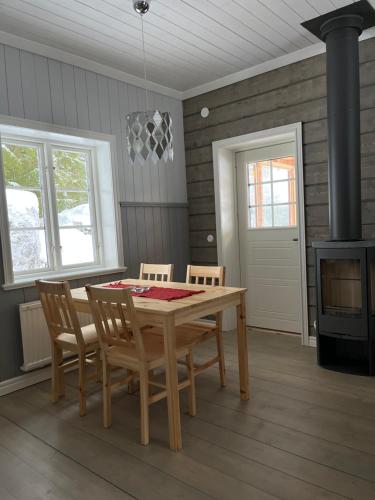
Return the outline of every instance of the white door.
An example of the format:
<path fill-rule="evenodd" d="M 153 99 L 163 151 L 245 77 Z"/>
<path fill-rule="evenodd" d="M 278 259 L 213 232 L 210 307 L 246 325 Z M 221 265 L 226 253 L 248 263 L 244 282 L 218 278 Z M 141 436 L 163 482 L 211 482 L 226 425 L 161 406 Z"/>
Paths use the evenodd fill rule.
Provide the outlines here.
<path fill-rule="evenodd" d="M 296 164 L 295 141 L 246 151 L 236 154 L 238 215 L 240 250 L 241 285 L 247 288 L 247 325 L 260 328 L 299 333 L 303 331 L 300 257 L 298 235 L 298 217 L 296 177 Z"/>

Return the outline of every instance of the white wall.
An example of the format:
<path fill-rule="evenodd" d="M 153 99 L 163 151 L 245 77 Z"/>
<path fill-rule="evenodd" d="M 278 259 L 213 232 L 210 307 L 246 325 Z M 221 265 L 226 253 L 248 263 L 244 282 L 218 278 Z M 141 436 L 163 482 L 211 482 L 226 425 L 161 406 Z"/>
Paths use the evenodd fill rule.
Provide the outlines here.
<path fill-rule="evenodd" d="M 141 165 L 132 166 L 129 161 L 126 145 L 125 128 L 125 118 L 128 113 L 139 109 L 143 110 L 145 105 L 145 91 L 141 88 L 76 67 L 8 46 L 0 44 L 0 113 L 65 126 L 113 134 L 117 136 L 117 153 L 120 170 L 120 201 L 161 202 L 186 202 L 186 194 L 185 157 L 183 131 L 182 102 L 173 98 L 150 92 L 150 106 L 171 112 L 173 123 L 175 158 L 173 164 Z"/>

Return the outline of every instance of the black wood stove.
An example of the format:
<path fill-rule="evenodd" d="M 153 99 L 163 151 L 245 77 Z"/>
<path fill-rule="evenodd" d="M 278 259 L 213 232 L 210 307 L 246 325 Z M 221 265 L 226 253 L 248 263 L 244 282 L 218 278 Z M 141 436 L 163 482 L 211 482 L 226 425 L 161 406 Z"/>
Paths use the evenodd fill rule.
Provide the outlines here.
<path fill-rule="evenodd" d="M 312 242 L 315 249 L 317 280 L 317 339 L 318 361 L 321 366 L 341 371 L 373 375 L 375 371 L 375 241 L 365 241 L 361 239 L 360 135 L 359 43 L 358 39 L 363 30 L 375 25 L 375 11 L 366 0 L 362 0 L 304 23 L 303 26 L 326 43 L 327 53 L 327 87 L 329 166 L 329 203 L 330 241 Z"/>

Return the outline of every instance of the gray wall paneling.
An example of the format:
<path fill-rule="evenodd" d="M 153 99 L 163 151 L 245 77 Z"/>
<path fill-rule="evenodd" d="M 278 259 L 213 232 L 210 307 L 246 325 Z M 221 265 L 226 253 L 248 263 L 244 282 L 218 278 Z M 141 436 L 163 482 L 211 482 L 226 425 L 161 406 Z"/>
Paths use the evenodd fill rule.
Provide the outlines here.
<path fill-rule="evenodd" d="M 58 125 L 116 135 L 116 151 L 119 170 L 118 175 L 121 202 L 186 203 L 186 180 L 182 102 L 150 92 L 150 103 L 172 113 L 174 135 L 175 157 L 173 164 L 145 165 L 131 165 L 128 159 L 125 135 L 126 129 L 126 116 L 129 112 L 144 108 L 145 102 L 144 90 L 84 69 L 0 44 L 0 114 L 35 120 Z M 125 256 L 125 263 L 134 274 L 141 256 L 143 260 L 155 258 L 158 262 L 164 261 L 175 262 L 178 269 L 187 264 L 189 255 L 187 220 L 187 210 L 155 206 L 150 219 L 150 208 L 130 207 L 122 210 Z M 0 331 L 0 381 L 19 375 L 22 358 L 18 305 L 37 298 L 35 289 L 31 287 L 12 291 L 0 291 L 0 313 L 2 320 Z M 109 276 L 95 277 L 71 281 L 74 286 L 121 278 L 121 273 Z M 186 217 L 168 215 L 170 210 L 184 212 Z M 178 252 L 172 253 L 175 244 L 173 239 L 182 247 Z M 0 261 L 0 283 L 4 282 L 2 266 Z"/>
<path fill-rule="evenodd" d="M 311 242 L 315 239 L 324 239 L 328 236 L 327 142 L 325 56 L 323 54 L 222 88 L 184 101 L 184 116 L 189 212 L 190 245 L 192 262 L 211 264 L 217 263 L 217 251 L 215 242 L 209 245 L 205 237 L 216 230 L 212 154 L 212 141 L 301 121 L 303 126 L 304 170 L 309 314 L 310 333 L 314 334 L 312 326 L 315 316 L 315 270 Z M 375 38 L 360 42 L 361 102 L 362 184 L 363 238 L 375 238 Z M 200 111 L 203 106 L 210 107 L 210 116 L 206 119 L 201 118 Z"/>
<path fill-rule="evenodd" d="M 174 276 L 174 281 L 185 281 L 186 267 L 190 260 L 188 237 L 188 211 L 186 203 L 139 203 L 121 203 L 121 210 L 123 225 L 127 230 L 124 248 L 125 258 L 128 268 L 127 275 L 135 279 L 139 276 L 140 262 L 165 263 L 173 263 L 175 267 Z"/>

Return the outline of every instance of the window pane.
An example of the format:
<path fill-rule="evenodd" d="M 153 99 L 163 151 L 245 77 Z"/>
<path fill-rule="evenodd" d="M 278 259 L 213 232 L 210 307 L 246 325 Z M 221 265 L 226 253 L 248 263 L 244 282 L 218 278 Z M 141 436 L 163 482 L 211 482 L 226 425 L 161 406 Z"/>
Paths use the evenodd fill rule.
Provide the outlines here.
<path fill-rule="evenodd" d="M 272 160 L 272 173 L 274 181 L 280 180 L 295 179 L 295 157 L 286 157 L 284 158 L 278 158 Z"/>
<path fill-rule="evenodd" d="M 295 213 L 296 205 L 279 205 L 273 207 L 274 213 L 274 226 L 279 227 L 283 227 L 293 225 L 296 223 L 291 220 Z"/>
<path fill-rule="evenodd" d="M 66 226 L 91 225 L 91 218 L 89 202 L 89 196 L 87 192 L 73 192 L 61 191 L 56 193 L 57 199 L 57 205 L 59 226 Z"/>
<path fill-rule="evenodd" d="M 62 265 L 64 266 L 81 264 L 94 262 L 94 254 L 93 243 L 92 228 L 88 227 L 78 228 L 60 229 L 60 241 L 62 249 Z"/>
<path fill-rule="evenodd" d="M 273 185 L 273 203 L 287 203 L 290 201 L 289 190 L 289 182 L 287 181 L 282 181 L 280 182 L 275 182 Z"/>
<path fill-rule="evenodd" d="M 19 144 L 3 143 L 2 146 L 2 154 L 5 182 L 6 186 L 18 187 L 32 187 L 39 188 L 40 184 L 39 155 L 37 147 L 20 145 Z"/>
<path fill-rule="evenodd" d="M 254 164 L 248 164 L 247 166 L 248 180 L 248 184 L 253 184 L 255 182 L 254 173 Z"/>
<path fill-rule="evenodd" d="M 53 149 L 53 161 L 55 176 L 55 184 L 57 189 L 79 189 L 86 190 L 88 187 L 87 165 L 88 153 L 84 152 L 75 152 Z"/>
<path fill-rule="evenodd" d="M 272 227 L 272 207 L 262 207 L 261 211 L 262 215 L 262 225 L 259 227 Z"/>
<path fill-rule="evenodd" d="M 260 200 L 257 200 L 257 204 L 267 205 L 272 203 L 271 190 L 271 184 L 269 183 L 265 184 L 262 184 L 261 187 L 262 199 Z"/>
<path fill-rule="evenodd" d="M 249 227 L 252 228 L 256 228 L 256 209 L 254 208 L 249 208 Z"/>
<path fill-rule="evenodd" d="M 45 231 L 36 229 L 34 230 L 11 230 L 10 235 L 13 269 L 14 273 L 25 273 L 48 268 L 47 248 Z"/>
<path fill-rule="evenodd" d="M 44 228 L 42 196 L 41 191 L 36 191 L 22 190 L 11 188 L 6 188 L 6 194 L 9 223 L 10 229 L 19 228 L 28 228 L 35 227 Z"/>
<path fill-rule="evenodd" d="M 271 163 L 268 161 L 264 161 L 262 162 L 258 162 L 258 163 L 260 170 L 260 177 L 258 180 L 258 182 L 266 182 L 271 180 Z"/>
<path fill-rule="evenodd" d="M 255 189 L 254 185 L 250 186 L 249 187 L 249 202 L 250 206 L 252 206 L 256 205 Z"/>
<path fill-rule="evenodd" d="M 273 179 L 274 181 L 283 180 L 288 180 L 289 176 L 289 172 L 287 169 L 279 168 L 274 166 L 273 169 Z"/>

